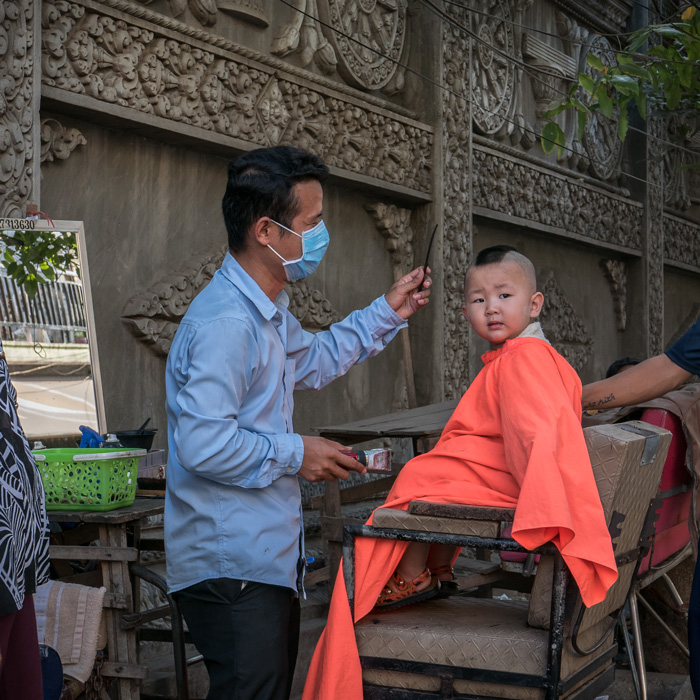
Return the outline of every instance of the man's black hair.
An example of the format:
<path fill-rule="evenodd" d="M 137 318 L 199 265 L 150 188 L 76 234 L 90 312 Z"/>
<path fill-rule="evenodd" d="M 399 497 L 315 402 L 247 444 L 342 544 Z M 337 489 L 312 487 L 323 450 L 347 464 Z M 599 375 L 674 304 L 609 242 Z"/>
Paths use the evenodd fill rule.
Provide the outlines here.
<path fill-rule="evenodd" d="M 613 362 L 608 368 L 606 372 L 606 378 L 609 378 L 619 373 L 624 367 L 640 364 L 641 360 L 635 357 L 624 357 Z"/>
<path fill-rule="evenodd" d="M 229 249 L 234 253 L 243 251 L 246 247 L 247 234 L 253 224 L 264 215 L 288 227 L 298 213 L 299 204 L 292 190 L 296 184 L 311 180 L 324 181 L 329 173 L 328 168 L 319 157 L 293 146 L 277 146 L 277 147 L 257 149 L 247 153 L 230 162 L 228 169 L 228 182 L 222 202 L 223 216 L 228 235 Z"/>
<path fill-rule="evenodd" d="M 508 245 L 496 245 L 482 250 L 478 253 L 472 265 L 475 267 L 502 262 L 508 253 L 512 252 L 519 253 L 517 249 Z"/>

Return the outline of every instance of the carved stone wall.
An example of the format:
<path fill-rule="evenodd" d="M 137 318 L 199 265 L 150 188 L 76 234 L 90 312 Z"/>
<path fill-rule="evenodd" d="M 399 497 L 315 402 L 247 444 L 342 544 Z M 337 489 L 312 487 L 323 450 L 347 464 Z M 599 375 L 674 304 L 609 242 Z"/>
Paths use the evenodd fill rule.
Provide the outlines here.
<path fill-rule="evenodd" d="M 700 225 L 671 215 L 665 215 L 663 219 L 663 229 L 664 235 L 663 242 L 664 258 L 671 263 L 681 264 L 683 266 L 693 267 L 700 272 Z"/>
<path fill-rule="evenodd" d="M 0 218 L 24 218 L 27 203 L 39 201 L 39 174 L 38 115 L 40 83 L 36 58 L 36 50 L 38 40 L 36 6 L 34 0 L 4 0 L 0 5 Z"/>
<path fill-rule="evenodd" d="M 576 370 L 580 372 L 593 352 L 594 343 L 586 324 L 563 293 L 553 272 L 550 272 L 545 281 L 539 285 L 546 300 L 539 318 L 544 332 L 550 342 L 567 360 Z"/>
<path fill-rule="evenodd" d="M 122 11 L 88 1 L 47 0 L 43 4 L 43 90 L 55 100 L 73 103 L 78 95 L 83 109 L 103 110 L 108 106 L 126 108 L 131 116 L 157 128 L 176 131 L 185 124 L 198 139 L 209 142 L 219 136 L 231 138 L 231 146 L 241 143 L 263 146 L 292 143 L 318 154 L 330 165 L 348 173 L 362 175 L 424 194 L 430 190 L 433 136 L 431 127 L 372 106 L 370 99 L 360 100 L 348 92 L 344 95 L 293 75 L 279 71 L 277 64 L 264 56 L 249 57 L 252 53 L 216 37 L 149 13 L 146 20 L 128 13 L 134 9 L 127 3 L 118 3 Z"/>
<path fill-rule="evenodd" d="M 641 245 L 640 228 L 643 213 L 641 205 L 629 199 L 614 195 L 592 185 L 586 184 L 547 168 L 528 163 L 511 152 L 503 153 L 478 144 L 474 147 L 473 205 L 503 215 L 517 217 L 536 226 L 543 225 L 593 241 L 639 250 Z"/>

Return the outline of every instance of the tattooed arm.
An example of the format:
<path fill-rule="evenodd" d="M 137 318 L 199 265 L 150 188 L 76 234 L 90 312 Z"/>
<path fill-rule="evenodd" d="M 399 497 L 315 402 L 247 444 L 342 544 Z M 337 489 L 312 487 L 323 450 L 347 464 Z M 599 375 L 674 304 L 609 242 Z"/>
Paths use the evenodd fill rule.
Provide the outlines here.
<path fill-rule="evenodd" d="M 604 409 L 637 404 L 660 396 L 676 388 L 693 375 L 674 363 L 664 354 L 660 354 L 610 378 L 583 386 L 582 403 L 583 409 Z"/>

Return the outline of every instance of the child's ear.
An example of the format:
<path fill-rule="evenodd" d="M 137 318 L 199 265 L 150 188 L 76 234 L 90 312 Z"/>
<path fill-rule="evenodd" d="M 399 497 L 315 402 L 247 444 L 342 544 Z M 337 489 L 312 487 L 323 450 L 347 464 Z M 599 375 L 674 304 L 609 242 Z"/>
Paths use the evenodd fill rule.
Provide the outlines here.
<path fill-rule="evenodd" d="M 536 292 L 533 296 L 531 300 L 531 306 L 530 317 L 533 319 L 538 317 L 542 309 L 544 298 L 542 292 Z"/>
<path fill-rule="evenodd" d="M 469 320 L 469 318 L 466 305 L 462 305 L 461 309 L 463 314 L 463 315 L 468 322 Z"/>

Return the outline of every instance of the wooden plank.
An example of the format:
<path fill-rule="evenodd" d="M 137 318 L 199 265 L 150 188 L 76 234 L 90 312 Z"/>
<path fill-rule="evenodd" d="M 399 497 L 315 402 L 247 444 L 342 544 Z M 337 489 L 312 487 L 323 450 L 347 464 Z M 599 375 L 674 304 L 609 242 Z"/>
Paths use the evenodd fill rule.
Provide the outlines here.
<path fill-rule="evenodd" d="M 136 521 L 148 516 L 162 514 L 164 510 L 164 498 L 160 497 L 137 497 L 132 505 L 109 511 L 48 511 L 49 522 L 73 522 L 107 524 L 118 524 Z"/>
<path fill-rule="evenodd" d="M 305 586 L 309 587 L 314 585 L 320 582 L 329 580 L 330 574 L 330 566 L 325 566 L 307 574 L 304 578 L 304 582 Z"/>
<path fill-rule="evenodd" d="M 503 521 L 512 521 L 515 513 L 515 509 L 462 505 L 426 502 L 417 500 L 410 502 L 408 510 L 411 514 L 451 518 Z"/>
<path fill-rule="evenodd" d="M 121 548 L 117 547 L 89 546 L 75 546 L 49 545 L 49 558 L 67 560 L 65 559 L 108 561 L 136 561 L 138 558 L 138 549 L 131 547 L 127 547 Z"/>
<path fill-rule="evenodd" d="M 373 480 L 343 489 L 339 489 L 340 493 L 340 503 L 347 503 L 374 497 L 381 493 L 390 489 L 397 476 L 393 475 L 382 479 Z M 325 502 L 325 494 L 311 498 L 310 507 L 313 509 L 319 509 L 323 507 Z"/>
<path fill-rule="evenodd" d="M 343 536 L 343 518 L 341 517 L 321 515 L 321 524 L 324 541 L 333 542 L 337 543 L 342 542 Z M 331 559 L 331 566 L 333 565 L 333 561 Z"/>
<path fill-rule="evenodd" d="M 134 679 L 141 680 L 147 678 L 148 674 L 148 667 L 136 664 L 131 664 L 116 662 L 104 662 L 100 672 L 105 677 L 124 679 Z"/>
<path fill-rule="evenodd" d="M 458 400 L 452 400 L 444 402 L 361 420 L 345 424 L 316 428 L 322 436 L 345 440 L 363 441 L 379 437 L 429 437 L 441 432 L 456 407 Z"/>
<path fill-rule="evenodd" d="M 316 429 L 329 431 L 348 430 L 352 431 L 367 430 L 372 431 L 381 430 L 389 426 L 393 427 L 398 424 L 411 422 L 415 419 L 424 420 L 436 414 L 442 415 L 445 411 L 452 413 L 459 400 L 451 400 L 420 407 L 362 419 L 344 424 L 320 427 Z"/>
<path fill-rule="evenodd" d="M 124 610 L 130 610 L 132 607 L 132 598 L 129 596 L 117 593 L 106 593 L 104 597 L 103 607 Z"/>

